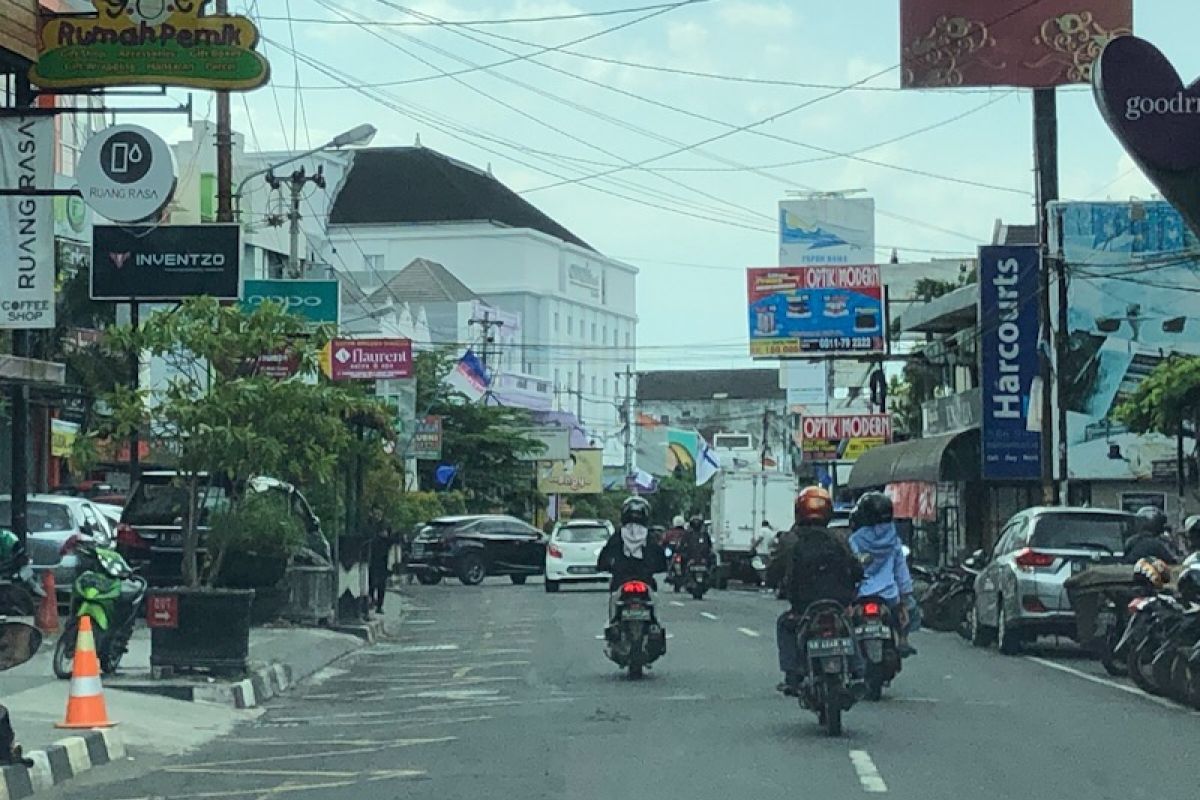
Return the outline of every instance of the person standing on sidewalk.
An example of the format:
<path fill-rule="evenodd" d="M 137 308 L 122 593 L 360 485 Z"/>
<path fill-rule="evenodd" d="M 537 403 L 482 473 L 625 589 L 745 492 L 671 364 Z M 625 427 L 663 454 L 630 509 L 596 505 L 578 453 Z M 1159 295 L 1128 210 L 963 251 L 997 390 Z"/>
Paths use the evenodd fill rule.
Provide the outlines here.
<path fill-rule="evenodd" d="M 380 512 L 376 511 L 371 515 L 375 534 L 371 542 L 369 568 L 369 597 L 376 613 L 382 615 L 388 580 L 390 574 L 389 565 L 390 555 L 396 540 L 389 525 L 383 520 Z"/>

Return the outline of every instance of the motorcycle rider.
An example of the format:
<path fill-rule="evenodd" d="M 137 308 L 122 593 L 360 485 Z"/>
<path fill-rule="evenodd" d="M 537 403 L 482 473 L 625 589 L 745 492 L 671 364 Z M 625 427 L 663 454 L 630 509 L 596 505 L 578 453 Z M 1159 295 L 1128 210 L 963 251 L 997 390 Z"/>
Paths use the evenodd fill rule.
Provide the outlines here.
<path fill-rule="evenodd" d="M 847 605 L 855 598 L 855 588 L 862 575 L 861 565 L 844 543 L 827 526 L 833 515 L 833 504 L 829 492 L 818 486 L 810 486 L 800 491 L 794 506 L 794 525 L 791 530 L 795 535 L 795 542 L 791 549 L 791 566 L 786 572 L 785 593 L 791 607 L 777 618 L 776 631 L 779 665 L 785 680 L 776 689 L 790 696 L 798 696 L 808 663 L 802 658 L 797 627 L 809 606 L 820 600 L 833 600 Z"/>
<path fill-rule="evenodd" d="M 693 515 L 689 521 L 687 530 L 680 543 L 680 550 L 682 554 L 685 570 L 692 561 L 701 561 L 711 568 L 712 564 L 713 550 L 711 538 L 704 529 L 704 519 L 699 515 Z"/>
<path fill-rule="evenodd" d="M 626 581 L 641 580 L 657 591 L 657 584 L 653 574 L 665 571 L 667 565 L 661 541 L 649 533 L 650 505 L 644 498 L 633 494 L 623 502 L 621 512 L 621 528 L 609 538 L 599 555 L 597 562 L 598 570 L 611 573 L 610 588 L 609 619 L 613 618 L 616 605 L 616 592 Z"/>
<path fill-rule="evenodd" d="M 1156 506 L 1144 506 L 1136 512 L 1137 521 L 1135 532 L 1125 541 L 1124 564 L 1136 564 L 1141 558 L 1158 558 L 1169 564 L 1178 564 L 1178 557 L 1162 537 L 1168 526 L 1166 514 Z"/>
<path fill-rule="evenodd" d="M 1186 568 L 1196 564 L 1200 564 L 1200 514 L 1189 516 L 1185 521 L 1183 533 L 1186 544 L 1188 554 L 1183 563 Z"/>
<path fill-rule="evenodd" d="M 678 551 L 681 542 L 684 538 L 686 534 L 685 519 L 682 515 L 674 515 L 671 527 L 664 532 L 662 538 L 662 543 L 665 548 L 671 548 L 672 551 Z"/>
<path fill-rule="evenodd" d="M 45 597 L 45 592 L 32 568 L 30 561 L 20 540 L 14 532 L 6 528 L 0 527 L 0 578 L 22 583 L 35 598 Z"/>
<path fill-rule="evenodd" d="M 913 586 L 904 547 L 897 532 L 893 518 L 893 505 L 891 499 L 881 492 L 869 492 L 860 497 L 851 515 L 850 549 L 863 560 L 865 576 L 858 590 L 858 597 L 878 596 L 889 606 L 898 635 L 898 649 L 902 657 L 916 655 L 916 650 L 908 643 L 909 609 Z"/>

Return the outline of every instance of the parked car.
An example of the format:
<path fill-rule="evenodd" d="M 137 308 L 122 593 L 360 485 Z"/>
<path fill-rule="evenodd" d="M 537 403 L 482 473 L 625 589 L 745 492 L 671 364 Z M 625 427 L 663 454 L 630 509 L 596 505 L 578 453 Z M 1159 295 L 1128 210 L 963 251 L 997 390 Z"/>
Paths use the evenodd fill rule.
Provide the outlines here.
<path fill-rule="evenodd" d="M 78 572 L 79 562 L 73 550 L 79 541 L 106 537 L 110 542 L 114 537 L 114 529 L 98 507 L 86 498 L 47 494 L 34 494 L 27 497 L 28 536 L 26 542 L 26 551 L 32 567 L 39 577 L 46 572 L 53 572 L 57 596 L 69 599 L 72 585 Z M 12 504 L 11 495 L 0 495 L 0 527 L 11 526 Z"/>
<path fill-rule="evenodd" d="M 408 566 L 422 584 L 436 584 L 445 576 L 457 576 L 464 585 L 478 585 L 488 576 L 508 575 L 514 584 L 524 584 L 528 576 L 542 574 L 544 570 L 546 537 L 538 529 L 515 517 L 503 515 L 468 515 L 442 517 L 431 521 L 413 541 Z"/>
<path fill-rule="evenodd" d="M 1018 653 L 1023 643 L 1050 634 L 1072 637 L 1076 635 L 1075 617 L 1064 584 L 1067 579 L 1095 564 L 1116 563 L 1123 552 L 1125 539 L 1133 533 L 1136 519 L 1133 515 L 1119 511 L 1091 508 L 1035 507 L 1016 513 L 1003 528 L 990 557 L 975 581 L 975 599 L 969 615 L 971 639 L 976 646 L 986 646 L 995 641 L 1004 654 Z M 982 550 L 973 554 L 977 561 L 985 560 Z"/>
<path fill-rule="evenodd" d="M 178 472 L 171 470 L 143 472 L 134 487 L 122 511 L 116 534 L 118 552 L 153 586 L 175 585 L 181 581 L 183 533 L 189 490 Z M 228 500 L 226 489 L 202 476 L 197 500 L 200 555 L 204 554 L 204 543 L 210 513 Z"/>
<path fill-rule="evenodd" d="M 574 519 L 557 523 L 551 533 L 545 549 L 545 590 L 552 593 L 558 591 L 562 583 L 608 582 L 611 574 L 597 570 L 597 560 L 602 547 L 615 530 L 612 523 L 606 520 L 590 519 Z"/>

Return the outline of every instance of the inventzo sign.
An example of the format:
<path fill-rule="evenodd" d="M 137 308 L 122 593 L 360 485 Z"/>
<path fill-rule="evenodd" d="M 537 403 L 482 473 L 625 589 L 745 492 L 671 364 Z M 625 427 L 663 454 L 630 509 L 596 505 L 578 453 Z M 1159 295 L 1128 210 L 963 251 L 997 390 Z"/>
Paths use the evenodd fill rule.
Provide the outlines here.
<path fill-rule="evenodd" d="M 240 230 L 234 223 L 174 226 L 95 226 L 93 230 L 93 265 L 91 277 L 91 297 L 95 300 L 175 300 L 195 296 L 210 296 L 222 299 L 237 299 L 239 294 Z"/>
<path fill-rule="evenodd" d="M 290 313 L 303 318 L 314 325 L 339 323 L 340 293 L 338 280 L 289 280 L 275 279 L 270 280 L 245 280 L 241 304 L 244 310 L 251 313 L 265 302 L 270 301 L 280 304 Z"/>

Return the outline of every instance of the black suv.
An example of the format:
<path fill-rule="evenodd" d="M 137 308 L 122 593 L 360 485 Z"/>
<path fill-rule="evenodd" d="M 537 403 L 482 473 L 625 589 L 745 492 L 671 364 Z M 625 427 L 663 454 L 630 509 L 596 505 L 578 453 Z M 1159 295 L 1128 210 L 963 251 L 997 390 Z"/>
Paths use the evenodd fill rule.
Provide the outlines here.
<path fill-rule="evenodd" d="M 176 585 L 180 583 L 182 574 L 183 523 L 188 501 L 188 490 L 180 473 L 172 470 L 144 472 L 133 488 L 123 509 L 117 531 L 117 549 L 130 564 L 139 570 L 152 586 Z M 226 489 L 201 474 L 197 498 L 199 543 L 199 556 L 203 559 L 210 513 L 227 501 Z"/>
<path fill-rule="evenodd" d="M 508 575 L 514 584 L 524 584 L 528 576 L 543 574 L 545 559 L 545 537 L 538 529 L 515 517 L 499 515 L 443 516 L 428 524 L 412 542 L 408 566 L 422 584 L 431 585 L 440 582 L 444 576 L 454 575 L 465 585 L 479 585 L 487 576 Z"/>

